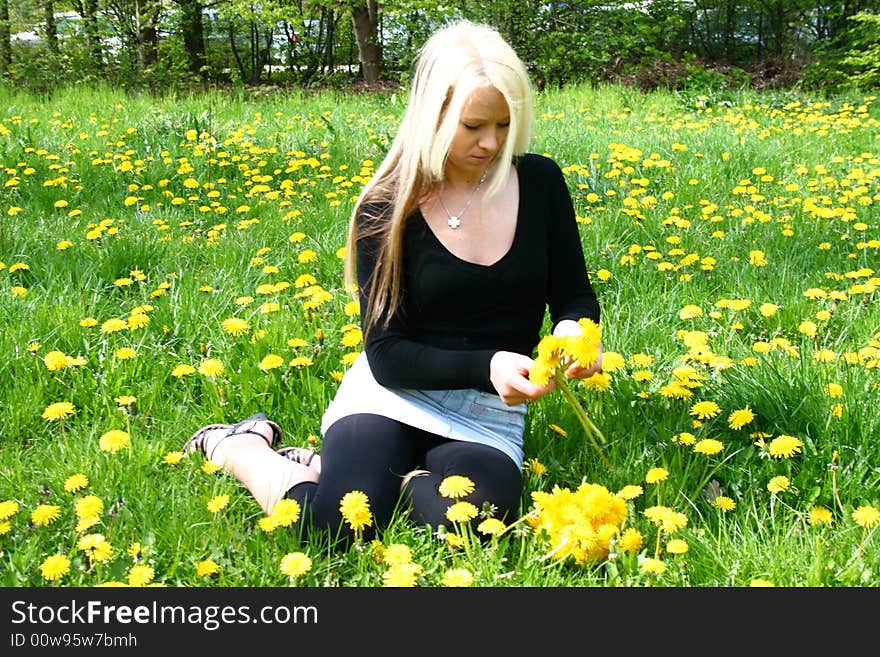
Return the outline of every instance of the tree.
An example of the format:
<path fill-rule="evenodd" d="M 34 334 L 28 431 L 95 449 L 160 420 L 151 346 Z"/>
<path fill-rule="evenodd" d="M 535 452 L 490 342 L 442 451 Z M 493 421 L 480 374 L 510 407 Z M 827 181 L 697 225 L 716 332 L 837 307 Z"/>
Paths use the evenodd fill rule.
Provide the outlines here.
<path fill-rule="evenodd" d="M 158 59 L 158 25 L 162 8 L 161 0 L 107 0 L 107 8 L 112 16 L 119 34 L 123 37 L 126 48 L 134 54 L 134 58 L 138 69 L 143 70 L 155 63 Z"/>
<path fill-rule="evenodd" d="M 57 30 L 54 13 L 55 13 L 55 5 L 54 0 L 44 0 L 43 4 L 44 12 L 44 21 L 46 38 L 49 48 L 53 55 L 59 55 L 59 50 Z"/>
<path fill-rule="evenodd" d="M 12 63 L 11 32 L 8 0 L 0 0 L 0 73 L 6 73 L 10 67 Z"/>
<path fill-rule="evenodd" d="M 382 51 L 379 39 L 379 16 L 378 3 L 374 0 L 368 0 L 351 3 L 351 16 L 356 38 L 358 50 L 364 81 L 368 84 L 377 84 L 382 68 Z"/>
<path fill-rule="evenodd" d="M 73 4 L 83 20 L 86 43 L 86 47 L 90 55 L 92 65 L 94 69 L 99 71 L 103 69 L 103 51 L 100 39 L 100 30 L 98 22 L 98 0 L 73 0 Z"/>
<path fill-rule="evenodd" d="M 189 71 L 194 75 L 204 78 L 207 73 L 206 69 L 207 63 L 205 44 L 203 12 L 206 7 L 201 0 L 173 0 L 181 10 L 180 28 L 187 57 Z"/>

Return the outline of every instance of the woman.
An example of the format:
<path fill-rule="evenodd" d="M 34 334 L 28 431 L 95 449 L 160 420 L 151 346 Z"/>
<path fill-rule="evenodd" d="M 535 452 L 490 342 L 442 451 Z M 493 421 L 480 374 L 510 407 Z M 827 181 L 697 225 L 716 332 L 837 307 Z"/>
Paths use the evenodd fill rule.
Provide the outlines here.
<path fill-rule="evenodd" d="M 553 382 L 538 387 L 527 378 L 547 309 L 556 335 L 578 335 L 580 317 L 599 321 L 599 305 L 588 278 L 571 198 L 560 168 L 549 158 L 527 153 L 533 119 L 533 96 L 526 68 L 508 44 L 490 27 L 463 21 L 438 30 L 423 47 L 416 67 L 408 106 L 388 154 L 356 202 L 349 229 L 345 278 L 358 286 L 365 349 L 347 372 L 322 421 L 322 455 L 299 448 L 270 449 L 281 436 L 280 428 L 260 413 L 232 427 L 217 424 L 200 429 L 186 445 L 235 473 L 268 513 L 284 497 L 296 499 L 303 507 L 307 525 L 346 532 L 338 506 L 343 495 L 356 489 L 366 494 L 375 520 L 370 532 L 387 525 L 401 501 L 417 524 L 443 525 L 450 501 L 438 492 L 439 483 L 449 475 L 465 476 L 475 487 L 464 499 L 509 521 L 517 515 L 522 489 L 523 443 L 526 405 L 553 390 Z M 567 376 L 585 378 L 600 369 L 601 357 L 590 366 L 568 365 Z"/>

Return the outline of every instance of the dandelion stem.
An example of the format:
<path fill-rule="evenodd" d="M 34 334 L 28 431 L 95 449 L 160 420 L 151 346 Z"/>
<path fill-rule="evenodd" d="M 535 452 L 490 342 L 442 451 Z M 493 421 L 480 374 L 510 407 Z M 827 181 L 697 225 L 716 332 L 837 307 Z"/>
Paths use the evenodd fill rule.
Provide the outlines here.
<path fill-rule="evenodd" d="M 571 406 L 583 427 L 595 450 L 608 469 L 613 469 L 612 465 L 605 455 L 599 443 L 605 443 L 606 439 L 597 426 L 593 423 L 576 397 L 573 393 L 565 380 L 564 373 L 557 371 L 554 377 L 557 386 L 562 392 L 564 396 Z"/>

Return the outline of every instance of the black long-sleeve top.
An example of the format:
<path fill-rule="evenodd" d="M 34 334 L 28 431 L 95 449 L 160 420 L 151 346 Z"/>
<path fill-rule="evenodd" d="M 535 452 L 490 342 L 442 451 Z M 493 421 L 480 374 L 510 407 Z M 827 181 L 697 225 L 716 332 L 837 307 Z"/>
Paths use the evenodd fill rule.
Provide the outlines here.
<path fill-rule="evenodd" d="M 391 388 L 430 389 L 474 388 L 488 392 L 496 392 L 491 383 L 489 361 L 498 350 L 531 355 L 538 342 L 545 312 L 548 308 L 553 326 L 561 320 L 588 317 L 599 323 L 599 305 L 588 276 L 571 197 L 560 168 L 552 159 L 534 154 L 525 154 L 515 159 L 519 180 L 519 205 L 514 240 L 507 254 L 489 266 L 464 261 L 448 251 L 433 233 L 418 210 L 406 222 L 403 247 L 402 303 L 386 327 L 381 318 L 365 335 L 365 351 L 373 375 L 380 384 Z M 361 310 L 366 313 L 371 273 L 374 267 L 379 237 L 369 236 L 358 240 L 356 259 Z M 358 218 L 359 229 L 366 223 L 364 212 Z"/>

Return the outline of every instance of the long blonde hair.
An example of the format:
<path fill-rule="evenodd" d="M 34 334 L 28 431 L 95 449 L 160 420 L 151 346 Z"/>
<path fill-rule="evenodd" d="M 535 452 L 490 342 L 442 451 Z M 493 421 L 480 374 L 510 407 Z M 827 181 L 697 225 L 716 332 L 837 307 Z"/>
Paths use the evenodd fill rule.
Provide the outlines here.
<path fill-rule="evenodd" d="M 531 138 L 534 116 L 533 91 L 526 68 L 509 44 L 490 26 L 462 20 L 440 29 L 422 46 L 415 68 L 408 104 L 395 137 L 387 154 L 374 175 L 361 191 L 350 218 L 345 264 L 345 282 L 353 289 L 357 282 L 356 261 L 357 240 L 372 235 L 381 237 L 375 270 L 370 275 L 369 308 L 361 308 L 366 332 L 383 314 L 387 320 L 399 308 L 402 272 L 403 238 L 406 219 L 417 209 L 421 201 L 443 181 L 447 159 L 465 101 L 476 88 L 493 87 L 503 95 L 511 115 L 508 136 L 492 164 L 493 170 L 486 192 L 487 198 L 497 193 L 506 180 L 514 156 L 524 153 Z M 368 206 L 383 209 L 380 213 L 368 214 L 368 220 L 359 232 L 358 216 L 369 212 Z"/>

